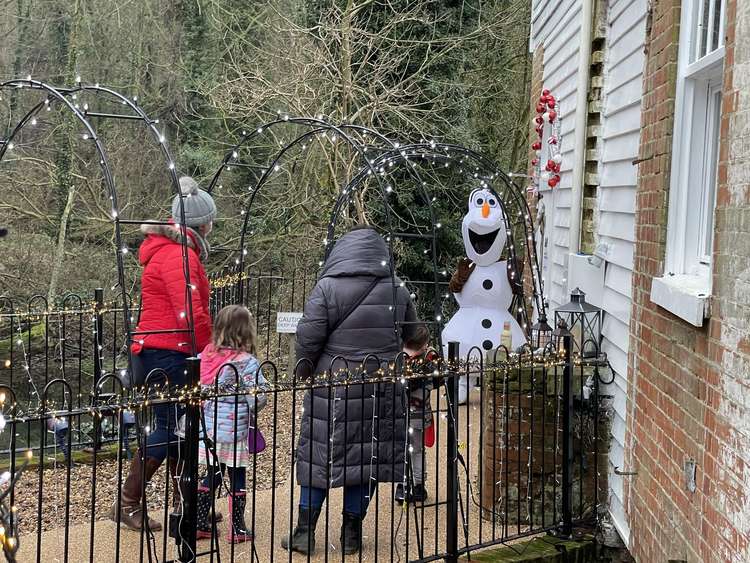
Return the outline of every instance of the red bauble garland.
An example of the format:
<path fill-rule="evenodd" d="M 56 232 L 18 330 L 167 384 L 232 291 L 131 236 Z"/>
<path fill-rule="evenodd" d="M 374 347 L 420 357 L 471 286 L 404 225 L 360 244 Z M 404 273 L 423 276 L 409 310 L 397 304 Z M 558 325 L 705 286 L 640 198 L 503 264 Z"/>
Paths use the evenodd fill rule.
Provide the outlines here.
<path fill-rule="evenodd" d="M 533 120 L 538 139 L 532 143 L 531 147 L 536 156 L 531 160 L 532 168 L 530 191 L 538 192 L 542 180 L 550 188 L 555 188 L 561 181 L 560 171 L 562 159 L 561 155 L 560 114 L 556 99 L 548 89 L 543 89 L 536 106 L 536 115 Z M 545 139 L 549 147 L 549 158 L 544 164 L 544 171 L 542 171 L 541 151 L 545 137 L 545 127 L 548 123 L 551 128 L 550 135 Z"/>

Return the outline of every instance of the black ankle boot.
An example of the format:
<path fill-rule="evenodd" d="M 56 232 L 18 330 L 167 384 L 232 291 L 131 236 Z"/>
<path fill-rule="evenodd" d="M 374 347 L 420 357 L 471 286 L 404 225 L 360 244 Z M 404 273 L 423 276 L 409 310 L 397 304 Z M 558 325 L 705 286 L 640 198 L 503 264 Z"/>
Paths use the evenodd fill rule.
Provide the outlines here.
<path fill-rule="evenodd" d="M 362 528 L 362 517 L 344 512 L 343 515 L 343 521 L 341 533 L 341 540 L 342 550 L 345 555 L 355 554 L 361 550 Z"/>
<path fill-rule="evenodd" d="M 282 547 L 290 551 L 294 551 L 305 554 L 313 553 L 315 549 L 315 530 L 318 518 L 320 514 L 320 509 L 311 509 L 299 507 L 297 525 L 294 530 L 291 537 L 287 536 L 283 537 L 281 543 Z"/>

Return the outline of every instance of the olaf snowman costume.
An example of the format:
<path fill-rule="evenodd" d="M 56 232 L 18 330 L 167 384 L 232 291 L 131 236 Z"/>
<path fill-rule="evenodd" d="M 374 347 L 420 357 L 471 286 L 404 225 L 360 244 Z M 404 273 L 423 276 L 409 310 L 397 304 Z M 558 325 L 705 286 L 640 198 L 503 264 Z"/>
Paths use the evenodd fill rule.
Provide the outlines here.
<path fill-rule="evenodd" d="M 462 221 L 462 236 L 467 257 L 474 265 L 460 291 L 453 293 L 459 308 L 442 331 L 442 341 L 446 348 L 448 342 L 455 341 L 460 343 L 459 353 L 464 359 L 473 347 L 472 356 L 479 357 L 479 349 L 484 353 L 500 346 L 504 323 L 510 323 L 513 350 L 526 342 L 526 335 L 509 310 L 512 303 L 513 293 L 508 278 L 508 266 L 506 261 L 500 259 L 507 240 L 507 228 L 500 202 L 490 190 L 478 189 L 472 192 L 469 199 L 469 210 Z M 459 382 L 459 404 L 465 403 L 468 397 L 469 385 L 468 376 L 461 376 Z"/>

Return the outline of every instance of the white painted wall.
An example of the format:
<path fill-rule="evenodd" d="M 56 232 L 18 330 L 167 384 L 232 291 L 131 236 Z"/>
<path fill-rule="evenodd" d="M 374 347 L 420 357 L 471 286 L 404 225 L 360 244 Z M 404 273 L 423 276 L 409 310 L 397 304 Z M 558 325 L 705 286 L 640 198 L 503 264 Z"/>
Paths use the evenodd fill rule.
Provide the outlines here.
<path fill-rule="evenodd" d="M 610 462 L 610 511 L 616 526 L 626 542 L 629 538 L 629 529 L 623 505 L 623 480 L 612 472 L 615 466 L 623 467 L 626 419 L 628 331 L 631 305 L 631 287 L 635 233 L 635 197 L 638 171 L 632 161 L 638 157 L 647 0 L 598 0 L 606 2 L 607 26 L 604 75 L 602 137 L 600 142 L 597 241 L 608 245 L 602 292 L 605 312 L 603 327 L 603 349 L 608 355 L 615 373 L 615 383 L 604 388 L 603 392 L 614 396 L 615 415 L 613 423 Z M 564 0 L 555 7 L 553 0 L 534 0 L 532 10 L 531 49 L 544 45 L 544 86 L 552 91 L 560 102 L 563 121 L 563 169 L 561 185 L 552 192 L 543 192 L 547 215 L 545 285 L 551 310 L 568 301 L 568 245 L 568 229 L 571 221 L 570 210 L 575 112 L 585 108 L 574 108 L 578 58 L 578 37 L 581 25 L 581 0 Z"/>
<path fill-rule="evenodd" d="M 605 319 L 603 330 L 603 350 L 607 353 L 615 373 L 615 381 L 603 391 L 615 397 L 615 408 L 610 455 L 610 512 L 621 536 L 627 542 L 629 538 L 629 529 L 624 508 L 623 478 L 613 473 L 615 465 L 623 469 L 626 421 L 627 365 L 634 243 L 635 239 L 635 208 L 637 177 L 637 166 L 632 163 L 638 156 L 643 83 L 642 79 L 645 61 L 644 46 L 646 28 L 647 0 L 610 0 L 607 13 L 608 28 L 606 41 L 601 154 L 600 158 L 598 204 L 598 241 L 608 245 L 604 286 Z"/>
<path fill-rule="evenodd" d="M 555 95 L 558 102 L 562 119 L 561 135 L 562 139 L 561 150 L 563 159 L 561 169 L 561 183 L 553 190 L 544 191 L 546 217 L 545 248 L 543 267 L 546 297 L 550 300 L 550 312 L 568 301 L 567 279 L 572 178 L 574 145 L 573 144 L 576 107 L 576 86 L 579 63 L 579 37 L 581 26 L 581 0 L 535 0 L 532 7 L 531 49 L 544 45 L 543 85 Z"/>

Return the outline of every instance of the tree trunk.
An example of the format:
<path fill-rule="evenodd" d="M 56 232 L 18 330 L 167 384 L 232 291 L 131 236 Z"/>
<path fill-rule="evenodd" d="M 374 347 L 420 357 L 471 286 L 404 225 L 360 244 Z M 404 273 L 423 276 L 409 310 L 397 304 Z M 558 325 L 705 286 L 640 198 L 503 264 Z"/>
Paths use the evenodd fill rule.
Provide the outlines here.
<path fill-rule="evenodd" d="M 61 273 L 68 231 L 68 225 L 72 211 L 75 197 L 75 187 L 72 182 L 73 176 L 73 165 L 72 154 L 74 142 L 73 138 L 76 133 L 76 119 L 66 111 L 62 117 L 63 122 L 59 130 L 56 145 L 59 147 L 55 156 L 56 171 L 55 176 L 55 186 L 60 217 L 57 233 L 57 241 L 47 298 L 49 306 L 53 306 Z M 60 55 L 66 62 L 62 84 L 72 84 L 75 79 L 77 59 L 77 46 L 76 41 L 80 15 L 80 4 L 77 0 L 73 5 L 71 14 L 65 14 L 62 7 L 59 13 L 60 18 L 57 31 L 58 47 L 60 51 Z"/>
<path fill-rule="evenodd" d="M 75 186 L 71 185 L 68 190 L 68 195 L 66 204 L 61 215 L 58 236 L 57 245 L 54 258 L 51 278 L 47 298 L 48 302 L 51 307 L 56 294 L 65 253 L 65 246 L 67 235 L 67 229 L 68 221 L 72 211 L 75 197 Z"/>

